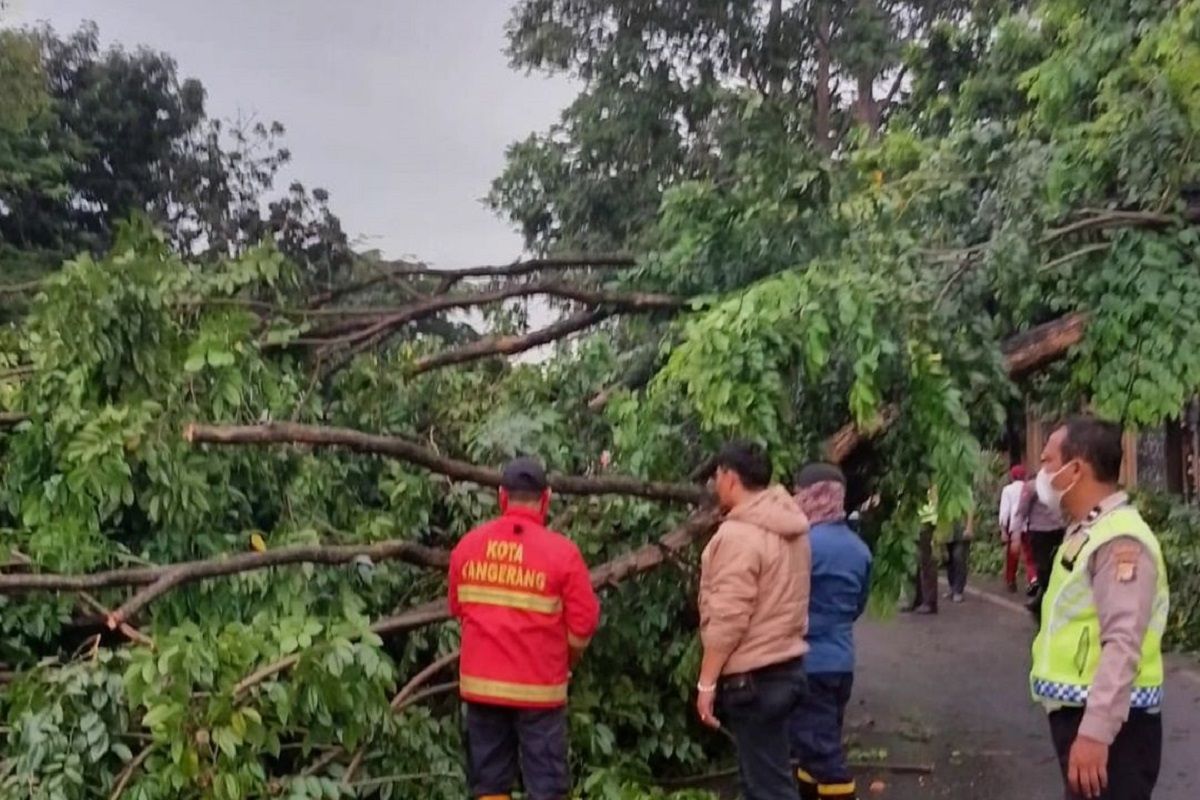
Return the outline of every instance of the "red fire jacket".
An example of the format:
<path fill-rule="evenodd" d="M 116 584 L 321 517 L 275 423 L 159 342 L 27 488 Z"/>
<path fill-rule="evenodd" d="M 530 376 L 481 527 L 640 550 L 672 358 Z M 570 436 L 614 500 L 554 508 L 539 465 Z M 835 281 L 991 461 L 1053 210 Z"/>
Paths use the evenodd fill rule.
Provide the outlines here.
<path fill-rule="evenodd" d="M 541 515 L 533 509 L 512 506 L 503 515 L 467 533 L 452 552 L 449 576 L 449 603 L 452 614 L 461 621 L 460 694 L 467 701 L 518 708 L 548 708 L 566 705 L 569 669 L 569 647 L 584 648 L 599 625 L 599 603 L 591 584 L 588 569 L 576 545 L 564 536 L 544 527 Z"/>

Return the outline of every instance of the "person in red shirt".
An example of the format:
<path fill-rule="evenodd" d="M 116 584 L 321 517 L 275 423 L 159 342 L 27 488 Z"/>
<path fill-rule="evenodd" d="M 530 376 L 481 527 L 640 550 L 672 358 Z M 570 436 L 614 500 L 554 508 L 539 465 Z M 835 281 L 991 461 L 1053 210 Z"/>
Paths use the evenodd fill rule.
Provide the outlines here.
<path fill-rule="evenodd" d="M 465 704 L 468 779 L 473 797 L 495 800 L 510 797 L 519 767 L 526 796 L 532 800 L 564 800 L 571 790 L 567 758 L 567 700 L 570 669 L 578 662 L 598 626 L 600 609 L 586 564 L 577 546 L 565 536 L 543 526 L 551 495 L 543 468 L 535 458 L 517 458 L 504 467 L 499 494 L 501 516 L 467 532 L 452 552 L 449 574 L 449 605 L 461 626 L 460 694 Z"/>

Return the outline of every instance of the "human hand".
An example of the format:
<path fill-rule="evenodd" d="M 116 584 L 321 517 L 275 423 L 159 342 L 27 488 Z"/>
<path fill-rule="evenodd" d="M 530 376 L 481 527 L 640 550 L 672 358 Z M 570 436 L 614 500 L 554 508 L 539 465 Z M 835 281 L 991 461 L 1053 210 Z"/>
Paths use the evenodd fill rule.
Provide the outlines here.
<path fill-rule="evenodd" d="M 1073 743 L 1069 753 L 1067 775 L 1069 785 L 1072 791 L 1087 798 L 1098 798 L 1107 786 L 1107 763 L 1109 751 L 1108 745 L 1080 734 Z"/>
<path fill-rule="evenodd" d="M 715 691 L 699 691 L 696 703 L 696 709 L 701 722 L 708 727 L 715 729 L 721 728 L 719 720 L 715 716 L 714 711 Z"/>

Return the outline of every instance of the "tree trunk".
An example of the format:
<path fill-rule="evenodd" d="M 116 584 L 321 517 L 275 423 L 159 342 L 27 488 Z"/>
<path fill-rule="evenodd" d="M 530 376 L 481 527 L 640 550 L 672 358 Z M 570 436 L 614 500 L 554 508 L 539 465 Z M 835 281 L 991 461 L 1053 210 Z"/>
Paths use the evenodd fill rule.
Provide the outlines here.
<path fill-rule="evenodd" d="M 865 69 L 857 77 L 856 119 L 867 128 L 870 138 L 877 138 L 880 126 L 880 117 L 878 104 L 874 96 L 874 76 Z"/>
<path fill-rule="evenodd" d="M 828 0 L 818 0 L 815 11 L 816 19 L 816 30 L 815 45 L 817 60 L 814 93 L 814 136 L 818 149 L 828 154 L 832 152 L 834 145 L 832 134 L 832 118 L 831 53 L 832 23 Z"/>
<path fill-rule="evenodd" d="M 767 29 L 765 46 L 766 66 L 768 81 L 768 96 L 777 98 L 782 94 L 784 71 L 783 66 L 785 62 L 781 37 L 782 21 L 782 0 L 772 0 Z"/>

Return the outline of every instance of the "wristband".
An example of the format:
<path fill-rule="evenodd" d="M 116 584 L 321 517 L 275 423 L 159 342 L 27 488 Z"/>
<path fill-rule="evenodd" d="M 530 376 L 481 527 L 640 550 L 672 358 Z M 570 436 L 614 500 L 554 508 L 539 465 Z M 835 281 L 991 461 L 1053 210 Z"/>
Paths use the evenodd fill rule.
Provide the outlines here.
<path fill-rule="evenodd" d="M 715 692 L 717 688 L 717 684 L 715 683 L 707 685 L 698 682 L 696 688 L 701 693 L 711 693 Z"/>

